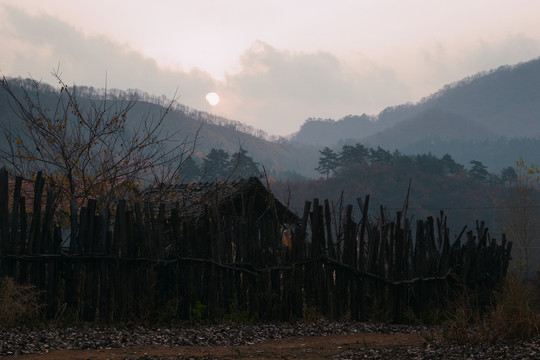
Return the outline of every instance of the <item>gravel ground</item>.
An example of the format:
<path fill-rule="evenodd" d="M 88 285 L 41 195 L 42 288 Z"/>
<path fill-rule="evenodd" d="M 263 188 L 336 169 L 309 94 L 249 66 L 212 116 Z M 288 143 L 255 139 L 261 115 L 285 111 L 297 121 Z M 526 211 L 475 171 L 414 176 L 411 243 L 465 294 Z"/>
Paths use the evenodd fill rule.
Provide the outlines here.
<path fill-rule="evenodd" d="M 125 347 L 140 345 L 184 346 L 251 345 L 264 341 L 301 336 L 321 336 L 335 334 L 374 333 L 394 334 L 401 333 L 421 333 L 429 340 L 422 346 L 393 346 L 378 348 L 365 348 L 344 351 L 332 359 L 394 359 L 399 358 L 422 359 L 540 359 L 540 339 L 509 343 L 505 342 L 474 344 L 454 344 L 439 340 L 430 340 L 432 334 L 440 334 L 440 329 L 419 326 L 392 325 L 368 323 L 340 323 L 324 321 L 317 321 L 308 323 L 259 324 L 255 325 L 226 324 L 156 328 L 138 326 L 119 328 L 104 326 L 100 327 L 92 326 L 31 329 L 26 328 L 0 329 L 0 356 L 43 353 L 51 350 L 72 349 L 99 349 Z M 188 359 L 179 355 L 174 357 L 144 356 L 138 359 L 152 360 Z M 195 359 L 219 359 L 211 357 L 198 357 Z"/>
<path fill-rule="evenodd" d="M 421 347 L 414 346 L 408 347 L 392 347 L 369 349 L 365 349 L 345 352 L 334 358 L 342 360 L 349 359 L 444 359 L 448 360 L 475 359 L 540 359 L 540 339 L 535 341 L 508 343 L 507 342 L 491 344 L 486 343 L 482 344 L 451 344 L 440 341 L 430 342 Z"/>
<path fill-rule="evenodd" d="M 416 327 L 401 325 L 391 325 L 368 323 L 343 323 L 323 321 L 317 321 L 308 323 L 301 322 L 293 324 L 289 323 L 248 325 L 232 323 L 212 325 L 161 327 L 130 326 L 121 328 L 106 326 L 61 327 L 33 329 L 24 328 L 0 329 L 0 355 L 27 354 L 64 349 L 93 349 L 123 347 L 143 345 L 186 346 L 251 345 L 264 341 L 296 336 L 321 336 L 333 334 L 345 334 L 369 332 L 390 333 L 417 333 L 428 329 L 424 327 Z"/>

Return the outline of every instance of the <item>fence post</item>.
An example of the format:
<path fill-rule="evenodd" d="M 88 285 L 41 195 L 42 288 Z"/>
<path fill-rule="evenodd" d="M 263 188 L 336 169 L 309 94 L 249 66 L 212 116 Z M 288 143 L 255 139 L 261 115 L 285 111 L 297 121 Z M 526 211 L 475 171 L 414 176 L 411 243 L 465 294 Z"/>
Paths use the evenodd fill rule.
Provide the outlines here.
<path fill-rule="evenodd" d="M 0 250 L 2 254 L 7 254 L 10 248 L 9 223 L 9 207 L 8 202 L 9 200 L 8 173 L 5 167 L 0 170 Z"/>
<path fill-rule="evenodd" d="M 10 234 L 9 215 L 9 182 L 8 173 L 5 167 L 0 170 L 0 254 L 9 255 L 14 255 L 18 252 L 16 250 L 18 227 L 18 212 L 19 200 L 21 188 L 22 178 L 18 177 L 16 179 L 14 193 L 13 210 L 11 220 L 11 232 Z M 16 270 L 16 260 L 5 258 L 0 260 L 1 264 L 1 274 L 5 276 L 14 277 Z"/>

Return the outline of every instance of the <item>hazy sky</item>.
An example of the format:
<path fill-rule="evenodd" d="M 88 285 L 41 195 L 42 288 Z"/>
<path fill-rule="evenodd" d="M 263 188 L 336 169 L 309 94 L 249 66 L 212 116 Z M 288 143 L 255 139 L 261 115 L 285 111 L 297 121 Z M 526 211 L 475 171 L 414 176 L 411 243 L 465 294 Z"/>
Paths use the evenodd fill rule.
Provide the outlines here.
<path fill-rule="evenodd" d="M 340 118 L 349 114 L 376 114 L 388 106 L 417 101 L 447 84 L 479 72 L 540 57 L 540 1 L 536 0 L 395 0 L 286 0 L 211 0 L 114 0 L 75 1 L 71 0 L 0 0 L 0 74 L 33 78 L 54 84 L 51 71 L 59 66 L 64 81 L 73 84 L 125 89 L 137 88 L 152 94 L 172 97 L 178 87 L 181 104 L 241 121 L 274 135 L 286 135 L 296 131 L 307 117 Z M 212 108 L 205 100 L 206 93 L 216 91 L 222 100 Z"/>

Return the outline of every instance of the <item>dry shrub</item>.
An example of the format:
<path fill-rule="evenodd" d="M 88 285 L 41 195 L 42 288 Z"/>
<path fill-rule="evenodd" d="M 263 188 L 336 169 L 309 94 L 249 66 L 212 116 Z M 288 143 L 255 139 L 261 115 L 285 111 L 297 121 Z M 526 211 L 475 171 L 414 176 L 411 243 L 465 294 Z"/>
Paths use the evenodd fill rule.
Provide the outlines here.
<path fill-rule="evenodd" d="M 448 322 L 447 320 L 444 336 L 447 340 L 454 341 L 461 343 L 473 343 L 484 340 L 477 335 L 485 333 L 480 328 L 482 324 L 479 317 L 475 304 L 475 294 L 469 290 L 464 290 L 461 294 L 455 298 L 455 302 L 451 308 L 455 309 L 447 314 Z"/>
<path fill-rule="evenodd" d="M 19 284 L 9 277 L 0 278 L 0 327 L 12 327 L 18 325 L 27 324 L 35 322 L 40 319 L 40 312 L 39 297 L 40 293 L 33 285 L 23 284 Z"/>
<path fill-rule="evenodd" d="M 533 310 L 533 294 L 518 279 L 508 276 L 501 291 L 497 294 L 495 303 L 484 316 L 480 316 L 469 293 L 460 298 L 461 304 L 457 306 L 455 312 L 449 315 L 445 336 L 447 340 L 463 343 L 476 343 L 484 341 L 527 339 L 539 335 L 540 323 L 540 316 Z"/>
<path fill-rule="evenodd" d="M 524 339 L 532 337 L 539 333 L 540 325 L 540 318 L 533 308 L 533 295 L 531 291 L 523 285 L 523 283 L 515 278 L 509 276 L 506 280 L 502 291 L 497 298 L 497 302 L 490 314 L 487 320 L 488 327 L 490 331 L 490 336 L 492 340 L 503 340 Z"/>

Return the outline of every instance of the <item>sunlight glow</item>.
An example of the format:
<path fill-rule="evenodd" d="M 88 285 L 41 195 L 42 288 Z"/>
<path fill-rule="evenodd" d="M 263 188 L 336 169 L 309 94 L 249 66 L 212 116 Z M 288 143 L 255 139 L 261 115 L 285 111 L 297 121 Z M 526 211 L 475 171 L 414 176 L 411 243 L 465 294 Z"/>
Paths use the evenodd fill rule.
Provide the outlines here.
<path fill-rule="evenodd" d="M 206 95 L 206 99 L 208 103 L 212 106 L 214 106 L 218 104 L 220 100 L 220 98 L 218 94 L 214 92 L 211 92 Z"/>

